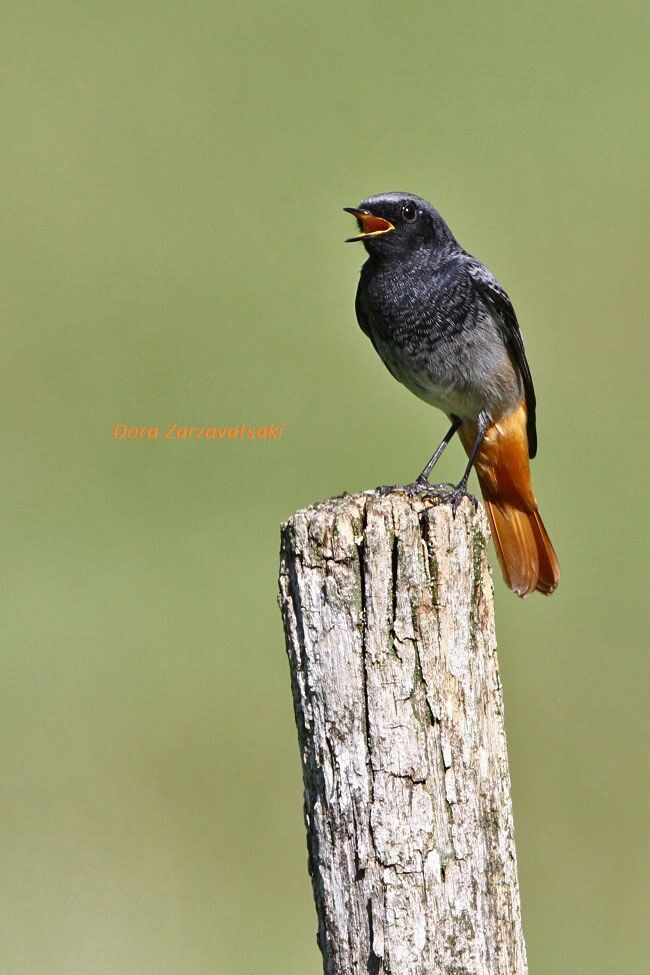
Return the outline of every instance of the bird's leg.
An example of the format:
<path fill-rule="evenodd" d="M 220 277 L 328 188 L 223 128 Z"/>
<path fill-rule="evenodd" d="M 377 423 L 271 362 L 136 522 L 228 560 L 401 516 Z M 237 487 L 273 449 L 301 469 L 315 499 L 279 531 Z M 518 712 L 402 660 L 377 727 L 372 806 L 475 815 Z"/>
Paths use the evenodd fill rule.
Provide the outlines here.
<path fill-rule="evenodd" d="M 470 473 L 488 427 L 492 424 L 492 419 L 487 411 L 481 411 L 477 419 L 477 435 L 469 457 L 468 463 L 461 479 L 455 489 L 466 492 L 467 485 Z"/>
<path fill-rule="evenodd" d="M 414 482 L 401 486 L 380 486 L 374 490 L 379 494 L 386 494 L 396 492 L 403 492 L 410 496 L 425 495 L 437 497 L 444 497 L 455 490 L 454 486 L 450 484 L 429 484 L 428 476 L 462 422 L 459 417 L 452 415 L 452 425 L 423 470 L 418 476 Z"/>
<path fill-rule="evenodd" d="M 452 425 L 436 449 L 434 453 L 422 471 L 418 476 L 415 483 L 420 483 L 429 488 L 428 479 L 429 475 L 442 454 L 456 432 L 461 423 L 461 419 L 452 414 Z"/>
<path fill-rule="evenodd" d="M 481 411 L 477 418 L 477 434 L 463 475 L 457 485 L 443 484 L 429 484 L 427 477 L 461 423 L 458 417 L 452 415 L 452 426 L 441 442 L 430 460 L 415 482 L 399 487 L 380 487 L 375 489 L 378 494 L 385 494 L 394 491 L 403 492 L 411 496 L 418 495 L 433 496 L 444 502 L 449 503 L 456 509 L 463 498 L 469 497 L 476 507 L 478 503 L 475 498 L 467 493 L 467 484 L 475 460 L 483 440 L 485 433 L 492 422 L 492 418 L 487 411 Z"/>
<path fill-rule="evenodd" d="M 481 411 L 478 416 L 477 421 L 477 433 L 476 438 L 469 456 L 468 462 L 462 477 L 459 482 L 448 495 L 445 495 L 444 500 L 456 508 L 460 502 L 465 497 L 469 497 L 477 505 L 476 499 L 467 494 L 467 485 L 470 474 L 485 434 L 488 428 L 492 424 L 492 419 L 487 411 Z"/>

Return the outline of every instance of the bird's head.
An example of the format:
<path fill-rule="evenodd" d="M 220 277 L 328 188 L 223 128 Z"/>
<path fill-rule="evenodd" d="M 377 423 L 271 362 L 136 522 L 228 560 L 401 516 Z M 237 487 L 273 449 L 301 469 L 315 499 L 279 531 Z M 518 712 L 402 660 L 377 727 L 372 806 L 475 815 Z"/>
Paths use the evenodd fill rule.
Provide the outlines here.
<path fill-rule="evenodd" d="M 429 202 L 415 195 L 401 192 L 390 192 L 366 198 L 356 208 L 348 207 L 343 208 L 357 219 L 360 233 L 348 238 L 348 242 L 362 241 L 370 255 L 381 257 L 400 256 L 416 250 L 434 251 L 448 247 L 456 242 L 447 224 Z"/>

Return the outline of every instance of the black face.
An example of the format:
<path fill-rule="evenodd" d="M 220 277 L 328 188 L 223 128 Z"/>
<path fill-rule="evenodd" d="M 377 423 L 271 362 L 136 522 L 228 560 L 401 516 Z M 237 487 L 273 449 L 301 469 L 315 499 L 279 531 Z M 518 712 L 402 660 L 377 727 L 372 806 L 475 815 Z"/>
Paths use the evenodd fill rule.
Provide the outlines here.
<path fill-rule="evenodd" d="M 424 249 L 434 251 L 456 242 L 445 222 L 437 211 L 426 201 L 412 194 L 400 193 L 386 193 L 364 199 L 357 208 L 344 208 L 358 219 L 360 233 L 350 238 L 350 241 L 362 241 L 370 255 L 387 257 Z"/>

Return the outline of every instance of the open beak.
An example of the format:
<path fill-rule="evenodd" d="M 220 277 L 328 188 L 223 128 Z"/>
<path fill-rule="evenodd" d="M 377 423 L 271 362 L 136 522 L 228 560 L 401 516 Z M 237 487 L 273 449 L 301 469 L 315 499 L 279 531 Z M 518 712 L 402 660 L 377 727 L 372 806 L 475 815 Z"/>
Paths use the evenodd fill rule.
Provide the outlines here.
<path fill-rule="evenodd" d="M 389 232 L 395 229 L 394 225 L 384 218 L 374 215 L 369 210 L 362 210 L 355 208 L 345 207 L 344 210 L 352 215 L 357 219 L 361 233 L 346 239 L 346 242 L 351 242 L 360 241 L 372 237 L 376 237 Z"/>

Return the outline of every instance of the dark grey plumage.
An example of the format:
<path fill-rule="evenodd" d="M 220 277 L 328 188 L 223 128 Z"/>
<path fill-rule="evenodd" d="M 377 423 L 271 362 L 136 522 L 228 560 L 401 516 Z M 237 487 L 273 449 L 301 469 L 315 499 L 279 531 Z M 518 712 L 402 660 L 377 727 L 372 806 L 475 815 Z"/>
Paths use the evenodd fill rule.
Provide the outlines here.
<path fill-rule="evenodd" d="M 388 193 L 364 199 L 358 209 L 382 217 L 393 225 L 392 231 L 362 238 L 369 256 L 362 269 L 356 299 L 356 312 L 359 323 L 393 376 L 426 402 L 462 420 L 474 420 L 484 412 L 494 421 L 514 411 L 526 399 L 529 455 L 536 453 L 535 394 L 516 315 L 506 293 L 485 265 L 464 251 L 439 213 L 426 201 L 412 194 Z M 406 206 L 415 207 L 416 217 L 407 220 L 404 215 Z"/>

